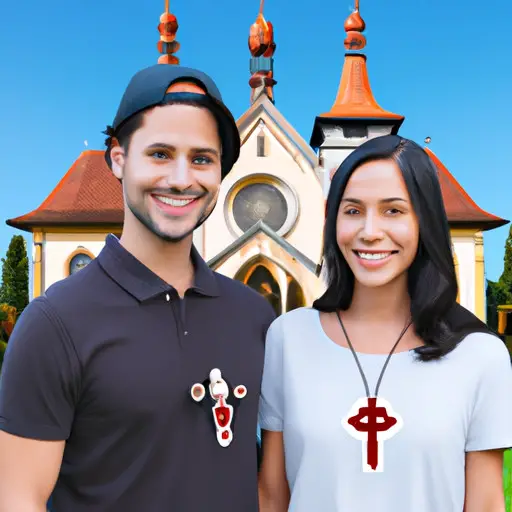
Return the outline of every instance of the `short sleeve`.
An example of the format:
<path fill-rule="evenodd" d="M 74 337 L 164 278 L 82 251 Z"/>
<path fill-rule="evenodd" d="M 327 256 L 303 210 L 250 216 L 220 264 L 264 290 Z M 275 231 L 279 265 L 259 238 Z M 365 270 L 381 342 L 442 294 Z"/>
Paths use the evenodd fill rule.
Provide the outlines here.
<path fill-rule="evenodd" d="M 63 324 L 45 297 L 39 297 L 31 301 L 18 320 L 8 343 L 0 376 L 0 429 L 17 436 L 42 440 L 64 440 L 69 437 L 79 388 L 80 367 L 76 353 Z"/>
<path fill-rule="evenodd" d="M 512 365 L 510 355 L 504 343 L 497 337 L 483 334 L 479 334 L 478 343 L 482 343 L 480 358 L 482 364 L 474 399 L 473 409 L 469 425 L 466 447 L 466 452 L 498 449 L 507 449 L 512 447 Z M 469 367 L 467 371 L 473 371 Z M 479 365 L 475 363 L 475 368 Z"/>
<path fill-rule="evenodd" d="M 283 355 L 282 316 L 272 323 L 267 332 L 265 348 L 265 359 L 263 373 L 259 412 L 259 424 L 262 430 L 275 431 L 279 432 L 283 430 L 283 411 L 284 407 L 283 386 Z"/>

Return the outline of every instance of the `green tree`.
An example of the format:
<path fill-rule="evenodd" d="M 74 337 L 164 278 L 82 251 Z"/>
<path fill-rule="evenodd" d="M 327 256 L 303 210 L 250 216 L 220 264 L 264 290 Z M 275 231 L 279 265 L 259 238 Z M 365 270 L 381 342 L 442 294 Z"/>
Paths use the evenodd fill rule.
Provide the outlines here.
<path fill-rule="evenodd" d="M 500 277 L 498 282 L 505 288 L 509 295 L 508 302 L 502 303 L 503 304 L 512 304 L 512 239 L 512 226 L 509 231 L 509 234 L 505 244 L 504 267 L 502 275 Z"/>
<path fill-rule="evenodd" d="M 0 375 L 1 373 L 1 372 L 4 356 L 5 351 L 7 347 L 7 345 L 5 341 L 0 340 Z"/>
<path fill-rule="evenodd" d="M 487 323 L 490 328 L 496 332 L 498 327 L 498 314 L 497 307 L 500 305 L 512 304 L 512 296 L 505 285 L 503 283 L 490 281 L 488 279 L 486 291 L 487 313 Z"/>
<path fill-rule="evenodd" d="M 6 321 L 8 316 L 7 313 L 0 309 L 0 372 L 1 374 L 2 362 L 3 364 L 4 355 L 6 348 L 7 345 L 5 340 L 3 338 L 3 330 L 1 326 L 1 322 Z"/>
<path fill-rule="evenodd" d="M 14 235 L 11 240 L 5 258 L 2 258 L 2 279 L 0 287 L 0 303 L 5 303 L 16 308 L 19 316 L 29 302 L 29 273 L 28 258 L 25 239 L 20 235 Z"/>
<path fill-rule="evenodd" d="M 503 271 L 497 282 L 487 281 L 486 297 L 487 301 L 487 323 L 490 328 L 497 332 L 498 322 L 498 314 L 497 307 L 501 305 L 512 305 L 512 226 L 505 244 L 504 265 Z"/>

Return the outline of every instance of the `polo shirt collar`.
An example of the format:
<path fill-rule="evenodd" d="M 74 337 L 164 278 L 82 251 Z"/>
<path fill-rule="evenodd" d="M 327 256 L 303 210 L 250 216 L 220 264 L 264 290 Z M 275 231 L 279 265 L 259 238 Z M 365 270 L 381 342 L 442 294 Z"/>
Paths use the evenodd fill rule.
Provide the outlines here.
<path fill-rule="evenodd" d="M 104 247 L 98 256 L 97 261 L 106 273 L 124 289 L 140 301 L 144 301 L 167 292 L 175 291 L 173 287 L 163 280 L 125 249 L 114 235 L 108 234 Z M 219 296 L 219 286 L 214 273 L 200 255 L 194 245 L 192 245 L 191 256 L 193 265 L 195 269 L 193 291 L 204 296 L 214 297 Z"/>

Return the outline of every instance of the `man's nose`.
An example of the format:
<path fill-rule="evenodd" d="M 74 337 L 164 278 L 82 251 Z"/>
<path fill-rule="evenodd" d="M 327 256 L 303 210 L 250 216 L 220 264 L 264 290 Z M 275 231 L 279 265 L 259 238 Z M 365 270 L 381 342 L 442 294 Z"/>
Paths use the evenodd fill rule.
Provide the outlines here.
<path fill-rule="evenodd" d="M 169 188 L 174 188 L 180 190 L 186 190 L 192 185 L 193 179 L 193 174 L 188 159 L 184 156 L 180 156 L 174 160 L 173 164 L 169 168 L 166 178 L 166 182 Z"/>

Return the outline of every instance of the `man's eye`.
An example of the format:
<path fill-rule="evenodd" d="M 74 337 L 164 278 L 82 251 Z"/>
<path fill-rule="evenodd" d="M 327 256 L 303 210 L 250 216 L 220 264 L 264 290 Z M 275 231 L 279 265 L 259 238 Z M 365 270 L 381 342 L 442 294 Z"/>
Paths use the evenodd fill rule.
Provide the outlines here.
<path fill-rule="evenodd" d="M 158 151 L 151 153 L 150 157 L 157 159 L 163 159 L 167 158 L 167 155 L 165 153 Z"/>
<path fill-rule="evenodd" d="M 195 157 L 193 160 L 194 163 L 197 164 L 201 165 L 210 164 L 213 162 L 211 158 L 204 156 L 198 156 L 200 157 Z"/>

